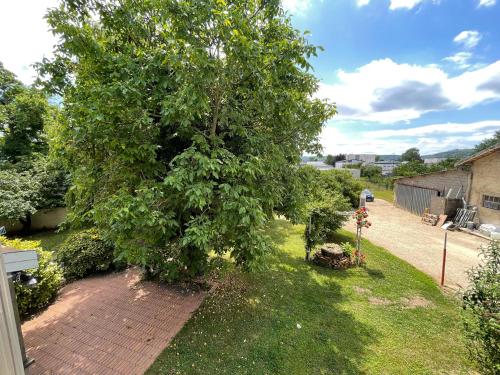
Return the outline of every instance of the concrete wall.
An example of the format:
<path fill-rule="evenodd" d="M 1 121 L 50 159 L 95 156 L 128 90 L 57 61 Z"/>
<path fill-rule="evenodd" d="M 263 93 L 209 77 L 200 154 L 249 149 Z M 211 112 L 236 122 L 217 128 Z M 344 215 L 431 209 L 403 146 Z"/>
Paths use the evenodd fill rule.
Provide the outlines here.
<path fill-rule="evenodd" d="M 500 225 L 500 210 L 496 210 L 483 207 L 483 195 L 492 195 L 500 198 L 500 150 L 490 155 L 484 157 L 473 162 L 472 167 L 472 180 L 469 199 L 469 204 L 473 205 L 478 207 L 480 223 L 487 223 Z"/>
<path fill-rule="evenodd" d="M 51 209 L 42 209 L 36 212 L 32 217 L 32 222 L 31 229 L 36 230 L 55 229 L 63 222 L 66 217 L 66 208 L 62 207 Z M 0 227 L 4 225 L 8 233 L 21 231 L 23 225 L 18 221 L 0 221 Z"/>
<path fill-rule="evenodd" d="M 395 181 L 396 184 L 415 186 L 428 189 L 432 189 L 440 192 L 440 195 L 446 195 L 450 189 L 452 189 L 451 198 L 455 198 L 459 192 L 458 198 L 465 196 L 468 189 L 469 174 L 470 172 L 464 169 L 457 169 L 441 172 L 432 173 L 413 177 L 402 178 Z"/>

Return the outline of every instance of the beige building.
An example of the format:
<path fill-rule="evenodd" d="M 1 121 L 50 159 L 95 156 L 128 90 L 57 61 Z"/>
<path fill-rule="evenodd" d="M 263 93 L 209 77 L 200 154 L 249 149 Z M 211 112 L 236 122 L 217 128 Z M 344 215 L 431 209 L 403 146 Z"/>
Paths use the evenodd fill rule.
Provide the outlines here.
<path fill-rule="evenodd" d="M 500 225 L 500 143 L 493 147 L 478 153 L 468 158 L 461 161 L 456 165 L 459 167 L 467 167 L 470 169 L 469 178 L 469 184 L 465 199 L 467 200 L 468 204 L 478 207 L 478 214 L 480 223 L 484 223 Z"/>

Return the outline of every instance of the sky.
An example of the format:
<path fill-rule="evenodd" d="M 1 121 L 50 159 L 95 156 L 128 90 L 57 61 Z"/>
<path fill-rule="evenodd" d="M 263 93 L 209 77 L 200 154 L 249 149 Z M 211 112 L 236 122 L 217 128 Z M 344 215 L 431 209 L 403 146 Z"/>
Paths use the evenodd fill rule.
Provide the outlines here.
<path fill-rule="evenodd" d="M 309 31 L 308 40 L 325 49 L 310 61 L 320 82 L 316 96 L 337 103 L 338 114 L 326 124 L 321 136 L 325 154 L 356 153 L 399 154 L 411 147 L 418 147 L 423 155 L 458 148 L 470 148 L 500 129 L 500 0 L 283 0 L 283 4 L 291 16 L 294 27 L 301 31 Z M 50 55 L 55 40 L 43 18 L 47 8 L 57 4 L 57 0 L 0 0 L 0 60 L 25 83 L 31 84 L 36 74 L 30 65 Z"/>

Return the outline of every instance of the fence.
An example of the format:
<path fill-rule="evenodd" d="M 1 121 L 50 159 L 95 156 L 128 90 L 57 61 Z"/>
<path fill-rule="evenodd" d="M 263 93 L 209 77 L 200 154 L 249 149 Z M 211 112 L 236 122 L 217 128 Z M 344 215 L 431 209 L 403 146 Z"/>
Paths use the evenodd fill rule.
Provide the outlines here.
<path fill-rule="evenodd" d="M 407 185 L 396 183 L 395 188 L 395 201 L 396 205 L 409 211 L 417 215 L 421 216 L 426 208 L 431 208 L 431 201 L 432 197 L 437 195 L 437 190 Z"/>

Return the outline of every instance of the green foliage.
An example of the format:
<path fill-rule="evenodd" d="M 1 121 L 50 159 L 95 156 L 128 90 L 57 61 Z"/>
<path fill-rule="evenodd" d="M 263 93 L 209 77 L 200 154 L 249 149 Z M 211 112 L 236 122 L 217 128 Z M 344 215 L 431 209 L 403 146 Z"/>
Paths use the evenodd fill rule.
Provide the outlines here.
<path fill-rule="evenodd" d="M 355 247 L 349 242 L 344 242 L 340 244 L 342 250 L 345 255 L 350 257 L 352 258 L 354 254 L 355 250 Z"/>
<path fill-rule="evenodd" d="M 393 173 L 394 176 L 403 177 L 409 177 L 421 174 L 428 173 L 428 167 L 424 163 L 417 161 L 410 161 L 412 162 L 403 163 L 394 168 Z"/>
<path fill-rule="evenodd" d="M 326 164 L 334 166 L 336 161 L 345 160 L 346 156 L 345 154 L 341 154 L 333 155 L 330 154 L 326 156 L 325 162 Z"/>
<path fill-rule="evenodd" d="M 41 187 L 39 182 L 29 171 L 19 172 L 13 169 L 8 170 L 0 170 L 0 219 L 19 220 L 24 223 L 28 223 L 32 214 L 36 212 L 40 197 L 39 192 Z"/>
<path fill-rule="evenodd" d="M 419 149 L 417 148 L 411 148 L 407 150 L 401 155 L 401 161 L 414 162 L 423 162 L 423 160 L 420 155 Z"/>
<path fill-rule="evenodd" d="M 343 168 L 352 169 L 361 169 L 362 165 L 362 163 L 352 163 L 348 164 L 344 164 L 343 167 Z"/>
<path fill-rule="evenodd" d="M 8 239 L 4 237 L 0 237 L 0 241 L 3 245 L 15 248 L 21 250 L 35 249 L 38 255 L 39 268 L 25 271 L 37 279 L 37 284 L 33 287 L 29 287 L 17 282 L 15 284 L 15 290 L 20 316 L 24 318 L 39 311 L 41 309 L 45 307 L 55 298 L 63 280 L 61 268 L 57 264 L 52 261 L 52 252 L 41 249 L 39 241 L 27 241 L 19 239 Z"/>
<path fill-rule="evenodd" d="M 56 259 L 62 266 L 66 280 L 70 281 L 82 278 L 91 274 L 110 270 L 115 268 L 113 263 L 114 257 L 114 246 L 108 241 L 104 240 L 98 231 L 94 228 L 81 231 L 70 235 L 58 248 L 56 252 Z"/>
<path fill-rule="evenodd" d="M 31 223 L 31 217 L 38 209 L 60 207 L 64 205 L 64 196 L 69 185 L 69 177 L 67 173 L 50 162 L 44 156 L 40 156 L 32 160 L 26 160 L 13 165 L 9 163 L 5 164 L 3 170 L 0 170 L 0 219 L 15 220 L 20 220 L 23 225 L 25 230 L 28 231 Z"/>
<path fill-rule="evenodd" d="M 48 149 L 44 129 L 44 123 L 50 121 L 53 112 L 58 110 L 48 105 L 47 99 L 40 91 L 34 88 L 25 86 L 15 78 L 15 75 L 4 68 L 0 62 L 0 130 L 3 134 L 2 141 L 0 144 L 0 159 L 5 159 L 14 163 L 37 152 L 44 152 Z"/>
<path fill-rule="evenodd" d="M 308 174 L 308 190 L 304 192 L 303 196 L 307 198 L 306 210 L 304 215 L 306 226 L 304 233 L 307 255 L 316 245 L 326 242 L 339 229 L 343 226 L 348 217 L 346 214 L 352 207 L 354 201 L 357 205 L 362 188 L 360 183 L 354 179 L 350 173 L 346 171 L 320 171 L 315 170 L 306 170 Z"/>
<path fill-rule="evenodd" d="M 284 206 L 289 194 L 286 184 L 298 185 L 296 167 L 303 153 L 319 152 L 318 136 L 324 123 L 336 112 L 334 106 L 313 98 L 318 81 L 309 71 L 308 58 L 316 54 L 317 49 L 293 27 L 278 1 L 234 0 L 183 1 L 165 0 L 108 2 L 103 0 L 80 2 L 66 0 L 48 13 L 47 19 L 60 41 L 53 59 L 38 66 L 50 90 L 64 96 L 64 118 L 49 129 L 52 152 L 63 159 L 72 176 L 73 186 L 68 195 L 73 223 L 94 223 L 116 244 L 119 253 L 131 261 L 149 267 L 152 273 L 166 280 L 193 276 L 204 271 L 209 251 L 229 252 L 238 264 L 251 268 L 269 247 L 264 231 L 275 207 Z"/>
<path fill-rule="evenodd" d="M 401 164 L 395 168 L 394 167 L 393 174 L 394 176 L 403 177 L 409 177 L 422 174 L 435 172 L 442 171 L 455 168 L 455 164 L 458 160 L 449 158 L 438 163 L 432 164 L 425 164 L 421 162 L 415 161 L 410 162 Z"/>
<path fill-rule="evenodd" d="M 474 147 L 474 152 L 479 152 L 494 146 L 500 143 L 500 130 L 497 130 L 493 136 L 484 140 Z"/>
<path fill-rule="evenodd" d="M 360 167 L 362 168 L 361 169 L 361 177 L 365 177 L 369 180 L 374 182 L 376 180 L 382 177 L 382 168 L 378 166 L 371 164 Z"/>
<path fill-rule="evenodd" d="M 483 374 L 500 374 L 500 241 L 491 241 L 486 247 L 482 248 L 481 254 L 484 261 L 482 265 L 469 271 L 469 277 L 470 285 L 463 295 L 463 307 L 464 311 L 463 318 L 469 352 L 472 358 L 477 361 Z"/>

